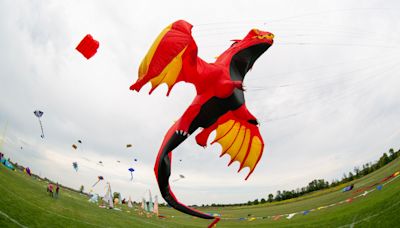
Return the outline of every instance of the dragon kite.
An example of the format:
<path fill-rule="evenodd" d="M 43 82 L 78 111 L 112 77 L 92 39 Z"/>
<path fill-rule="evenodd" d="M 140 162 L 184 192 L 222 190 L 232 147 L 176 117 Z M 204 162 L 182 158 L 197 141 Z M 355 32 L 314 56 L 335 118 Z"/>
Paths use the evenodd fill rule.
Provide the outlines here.
<path fill-rule="evenodd" d="M 217 142 L 222 146 L 221 156 L 229 154 L 231 158 L 229 165 L 236 161 L 240 163 L 239 171 L 246 167 L 250 169 L 246 179 L 252 174 L 263 153 L 264 144 L 258 128 L 258 121 L 249 111 L 245 104 L 243 82 L 245 75 L 252 67 L 254 63 L 273 43 L 274 34 L 253 29 L 241 40 L 235 40 L 231 47 L 221 54 L 214 63 L 208 63 L 197 56 L 198 51 L 197 46 L 191 34 L 192 25 L 184 20 L 179 20 L 166 27 L 156 39 L 139 66 L 138 79 L 129 89 L 139 91 L 146 83 L 150 82 L 152 86 L 149 95 L 162 83 L 166 83 L 168 87 L 167 97 L 175 84 L 182 81 L 194 84 L 197 94 L 192 103 L 180 118 L 168 131 L 159 150 L 154 169 L 161 194 L 168 204 L 181 212 L 194 216 L 206 219 L 219 219 L 186 206 L 178 201 L 171 190 L 169 183 L 171 172 L 172 151 L 198 129 L 203 129 L 195 138 L 198 145 L 205 147 L 209 136 L 212 131 L 216 130 L 216 137 L 212 143 Z"/>

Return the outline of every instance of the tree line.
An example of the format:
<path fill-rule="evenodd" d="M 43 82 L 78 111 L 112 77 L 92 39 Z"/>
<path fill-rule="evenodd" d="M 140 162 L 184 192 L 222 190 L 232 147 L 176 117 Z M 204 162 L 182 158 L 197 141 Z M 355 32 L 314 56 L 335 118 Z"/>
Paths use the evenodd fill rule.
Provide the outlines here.
<path fill-rule="evenodd" d="M 239 206 L 251 205 L 255 205 L 280 201 L 294 198 L 299 197 L 308 193 L 337 186 L 360 178 L 384 166 L 399 157 L 400 157 L 400 149 L 396 152 L 392 148 L 388 151 L 388 155 L 386 152 L 374 163 L 371 162 L 363 164 L 362 167 L 355 166 L 352 172 L 344 173 L 340 180 L 336 179 L 332 180 L 330 183 L 323 179 L 316 179 L 309 182 L 307 186 L 302 187 L 291 190 L 278 190 L 274 196 L 271 192 L 267 197 L 244 203 L 230 204 L 222 204 L 200 205 L 203 207 L 211 206 L 212 207 Z M 193 207 L 197 207 L 197 205 L 192 205 Z"/>

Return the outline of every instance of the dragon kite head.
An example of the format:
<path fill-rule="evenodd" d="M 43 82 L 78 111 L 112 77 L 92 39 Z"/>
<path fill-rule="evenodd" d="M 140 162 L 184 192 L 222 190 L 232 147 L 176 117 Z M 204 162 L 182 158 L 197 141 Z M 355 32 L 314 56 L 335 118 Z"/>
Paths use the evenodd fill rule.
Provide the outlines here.
<path fill-rule="evenodd" d="M 274 36 L 272 33 L 256 29 L 252 29 L 242 40 L 231 40 L 235 42 L 215 61 L 218 62 L 228 64 L 230 65 L 230 72 L 232 80 L 239 80 L 243 81 L 246 74 L 252 67 L 255 62 L 273 43 Z"/>
<path fill-rule="evenodd" d="M 253 29 L 249 31 L 249 33 L 241 40 L 231 40 L 235 42 L 231 45 L 231 48 L 240 49 L 244 49 L 255 45 L 262 44 L 263 44 L 268 47 L 272 45 L 273 43 L 274 36 L 272 33 L 255 29 Z"/>

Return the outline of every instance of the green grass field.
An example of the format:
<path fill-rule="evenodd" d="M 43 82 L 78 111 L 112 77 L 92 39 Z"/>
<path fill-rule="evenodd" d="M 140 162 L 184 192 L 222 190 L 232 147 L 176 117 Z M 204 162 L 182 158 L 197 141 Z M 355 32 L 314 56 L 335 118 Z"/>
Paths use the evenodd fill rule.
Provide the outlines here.
<path fill-rule="evenodd" d="M 216 227 L 367 227 L 400 227 L 400 175 L 386 182 L 381 191 L 374 188 L 366 195 L 355 198 L 350 202 L 342 202 L 348 199 L 361 194 L 365 191 L 356 193 L 357 189 L 369 186 L 400 170 L 400 157 L 384 167 L 360 179 L 353 181 L 355 187 L 352 191 L 344 193 L 340 190 L 345 186 L 340 186 L 312 193 L 302 197 L 276 203 L 269 203 L 252 206 L 213 208 L 199 208 L 205 212 L 217 212 L 222 215 L 222 219 Z M 139 215 L 135 209 L 122 206 L 122 211 L 103 209 L 94 204 L 89 203 L 87 196 L 63 189 L 59 199 L 54 199 L 48 196 L 45 190 L 47 183 L 35 179 L 19 171 L 11 171 L 0 164 L 0 227 L 150 227 L 206 227 L 212 220 L 204 220 L 185 215 L 170 208 L 160 207 L 160 214 L 167 216 L 164 220 L 154 217 L 149 218 Z M 288 214 L 304 211 L 314 209 L 306 215 L 299 213 L 290 219 L 286 218 Z M 238 218 L 245 218 L 243 221 Z M 280 217 L 276 215 L 285 215 Z"/>

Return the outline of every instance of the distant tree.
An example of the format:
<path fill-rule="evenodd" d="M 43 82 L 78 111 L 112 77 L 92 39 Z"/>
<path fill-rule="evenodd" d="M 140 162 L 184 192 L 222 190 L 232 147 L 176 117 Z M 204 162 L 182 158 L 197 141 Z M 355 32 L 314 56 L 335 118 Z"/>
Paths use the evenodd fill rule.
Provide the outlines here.
<path fill-rule="evenodd" d="M 258 205 L 259 204 L 259 200 L 257 199 L 256 198 L 253 202 L 253 205 Z"/>
<path fill-rule="evenodd" d="M 260 203 L 264 204 L 265 202 L 266 204 L 266 201 L 263 197 L 260 201 Z"/>
<path fill-rule="evenodd" d="M 268 202 L 272 203 L 270 202 L 272 202 L 274 198 L 273 194 L 270 193 L 268 196 Z"/>
<path fill-rule="evenodd" d="M 247 205 L 252 205 L 252 203 L 253 202 L 249 201 L 248 200 Z"/>
<path fill-rule="evenodd" d="M 276 194 L 275 199 L 277 201 L 281 201 L 282 199 L 281 191 L 279 189 Z"/>
<path fill-rule="evenodd" d="M 350 181 L 354 180 L 354 176 L 352 172 L 349 172 L 348 177 L 348 181 Z"/>
<path fill-rule="evenodd" d="M 342 182 L 343 183 L 347 181 L 347 177 L 345 173 L 344 172 L 342 179 L 341 183 Z"/>
<path fill-rule="evenodd" d="M 328 187 L 334 187 L 338 185 L 339 185 L 339 181 L 337 179 L 333 179 L 335 180 L 332 180 L 330 186 Z"/>
<path fill-rule="evenodd" d="M 84 189 L 84 186 L 82 184 L 80 187 L 80 193 L 83 193 Z"/>
<path fill-rule="evenodd" d="M 396 157 L 396 153 L 395 153 L 393 148 L 390 148 L 389 151 L 389 156 L 390 160 L 394 160 Z"/>
<path fill-rule="evenodd" d="M 383 167 L 385 165 L 389 162 L 389 158 L 386 153 L 383 153 L 383 154 L 380 158 L 377 164 L 377 168 Z"/>
<path fill-rule="evenodd" d="M 371 172 L 373 168 L 371 166 L 369 163 L 367 163 L 363 165 L 363 170 L 361 171 L 362 175 L 366 175 Z"/>
<path fill-rule="evenodd" d="M 283 190 L 281 196 L 281 200 L 283 200 L 287 199 L 287 191 L 285 190 Z"/>
<path fill-rule="evenodd" d="M 354 171 L 356 178 L 360 177 L 360 171 L 359 167 L 354 167 Z"/>

